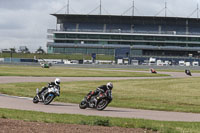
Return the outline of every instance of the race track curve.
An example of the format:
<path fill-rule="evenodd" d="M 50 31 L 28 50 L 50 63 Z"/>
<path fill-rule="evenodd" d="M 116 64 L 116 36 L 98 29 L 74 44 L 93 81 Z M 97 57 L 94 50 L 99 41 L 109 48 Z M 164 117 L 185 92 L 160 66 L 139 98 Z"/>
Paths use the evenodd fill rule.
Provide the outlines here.
<path fill-rule="evenodd" d="M 154 120 L 171 121 L 179 121 L 196 122 L 200 122 L 200 114 L 194 113 L 173 112 L 148 110 L 134 109 L 120 108 L 108 107 L 103 111 L 99 111 L 92 109 L 84 109 L 86 110 L 79 109 L 78 104 L 65 103 L 53 102 L 49 105 L 44 105 L 40 103 L 38 104 L 33 104 L 32 102 L 32 98 L 21 97 L 9 96 L 2 94 L 0 94 L 0 108 L 5 108 L 14 109 L 25 110 L 38 111 L 52 113 L 57 113 L 78 114 L 86 115 L 101 116 L 115 117 L 130 118 L 137 118 Z M 1 76 L 0 79 L 0 83 L 5 83 L 26 82 L 48 82 L 56 78 L 54 77 L 27 77 L 5 76 Z M 142 79 L 153 78 L 151 77 L 61 77 L 62 82 L 63 81 L 68 81 L 99 80 L 115 80 L 136 79 Z M 164 74 L 168 74 L 172 76 L 166 77 L 152 77 L 155 78 L 179 78 L 190 77 L 183 73 L 177 72 L 161 72 Z M 192 77 L 200 77 L 200 73 L 194 73 Z"/>

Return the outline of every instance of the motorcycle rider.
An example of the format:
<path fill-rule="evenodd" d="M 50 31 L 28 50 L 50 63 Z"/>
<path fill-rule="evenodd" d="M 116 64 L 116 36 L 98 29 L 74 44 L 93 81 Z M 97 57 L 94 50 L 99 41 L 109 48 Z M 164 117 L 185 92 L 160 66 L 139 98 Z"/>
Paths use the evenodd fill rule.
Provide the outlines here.
<path fill-rule="evenodd" d="M 89 94 L 88 92 L 87 101 L 89 101 L 91 97 L 96 95 L 100 92 L 104 93 L 108 90 L 112 91 L 113 85 L 111 82 L 109 82 L 105 85 L 102 85 L 98 87 L 95 91 L 91 91 Z"/>
<path fill-rule="evenodd" d="M 60 94 L 60 88 L 59 83 L 60 85 L 60 79 L 58 78 L 56 78 L 54 82 L 52 82 L 48 83 L 48 87 L 43 87 L 41 91 L 40 92 L 39 91 L 37 95 L 39 99 L 42 99 L 40 94 L 46 90 L 50 87 L 56 87 L 59 91 Z"/>
<path fill-rule="evenodd" d="M 185 69 L 185 74 L 191 76 L 192 76 L 190 70 L 189 69 Z"/>

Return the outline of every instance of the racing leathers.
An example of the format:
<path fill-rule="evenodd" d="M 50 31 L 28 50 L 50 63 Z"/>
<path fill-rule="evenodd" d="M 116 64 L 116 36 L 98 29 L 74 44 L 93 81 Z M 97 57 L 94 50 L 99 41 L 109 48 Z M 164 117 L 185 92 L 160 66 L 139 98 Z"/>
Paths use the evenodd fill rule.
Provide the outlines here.
<path fill-rule="evenodd" d="M 48 89 L 50 87 L 56 87 L 59 91 L 59 95 L 60 93 L 60 86 L 55 84 L 55 82 L 50 82 L 49 84 L 48 82 L 48 87 L 43 87 L 41 91 L 39 92 L 38 93 L 39 98 L 41 99 L 41 93 Z"/>
<path fill-rule="evenodd" d="M 111 97 L 112 93 L 111 90 L 106 87 L 108 86 L 105 85 L 101 85 L 103 86 L 100 86 L 94 91 L 89 92 L 87 98 L 88 102 L 89 101 L 91 97 L 96 95 L 100 93 L 103 95 L 102 98 L 107 96 L 108 98 L 112 99 L 112 95 Z M 108 92 L 110 93 L 107 93 Z"/>

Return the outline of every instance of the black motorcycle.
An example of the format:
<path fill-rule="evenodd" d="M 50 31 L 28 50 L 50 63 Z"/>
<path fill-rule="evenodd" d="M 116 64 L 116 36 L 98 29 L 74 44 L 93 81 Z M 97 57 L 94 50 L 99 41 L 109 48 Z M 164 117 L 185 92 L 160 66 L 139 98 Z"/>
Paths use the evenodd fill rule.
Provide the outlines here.
<path fill-rule="evenodd" d="M 92 96 L 89 100 L 88 102 L 87 97 L 87 96 L 91 93 L 88 93 L 88 95 L 86 95 L 79 105 L 80 109 L 93 108 L 94 108 L 98 110 L 102 110 L 106 108 L 108 104 L 112 101 L 112 92 L 109 90 L 108 89 L 105 93 L 99 92 L 96 96 Z"/>
<path fill-rule="evenodd" d="M 33 99 L 33 103 L 43 102 L 46 106 L 47 105 L 51 103 L 55 97 L 60 95 L 60 92 L 58 88 L 54 87 L 48 87 L 48 89 L 47 89 L 38 96 L 39 95 L 37 95 L 39 91 L 37 87 L 36 91 L 36 95 Z"/>
<path fill-rule="evenodd" d="M 191 71 L 187 69 L 185 71 L 186 76 L 187 75 L 192 76 Z"/>

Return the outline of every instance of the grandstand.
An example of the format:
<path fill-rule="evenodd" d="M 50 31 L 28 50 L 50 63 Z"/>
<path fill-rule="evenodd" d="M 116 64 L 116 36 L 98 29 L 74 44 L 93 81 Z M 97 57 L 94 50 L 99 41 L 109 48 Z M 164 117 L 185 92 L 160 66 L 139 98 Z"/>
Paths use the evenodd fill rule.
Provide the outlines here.
<path fill-rule="evenodd" d="M 87 54 L 91 55 L 92 53 L 108 55 L 113 55 L 116 59 L 123 58 L 134 59 L 145 60 L 150 57 L 163 58 L 167 60 L 199 60 L 200 48 L 200 19 L 196 18 L 168 17 L 139 16 L 128 16 L 106 15 L 95 15 L 61 14 L 51 14 L 57 18 L 57 24 L 56 29 L 48 29 L 48 38 L 53 40 L 53 42 L 48 42 L 47 47 L 48 53 L 58 53 L 73 54 L 77 53 L 82 54 Z"/>

